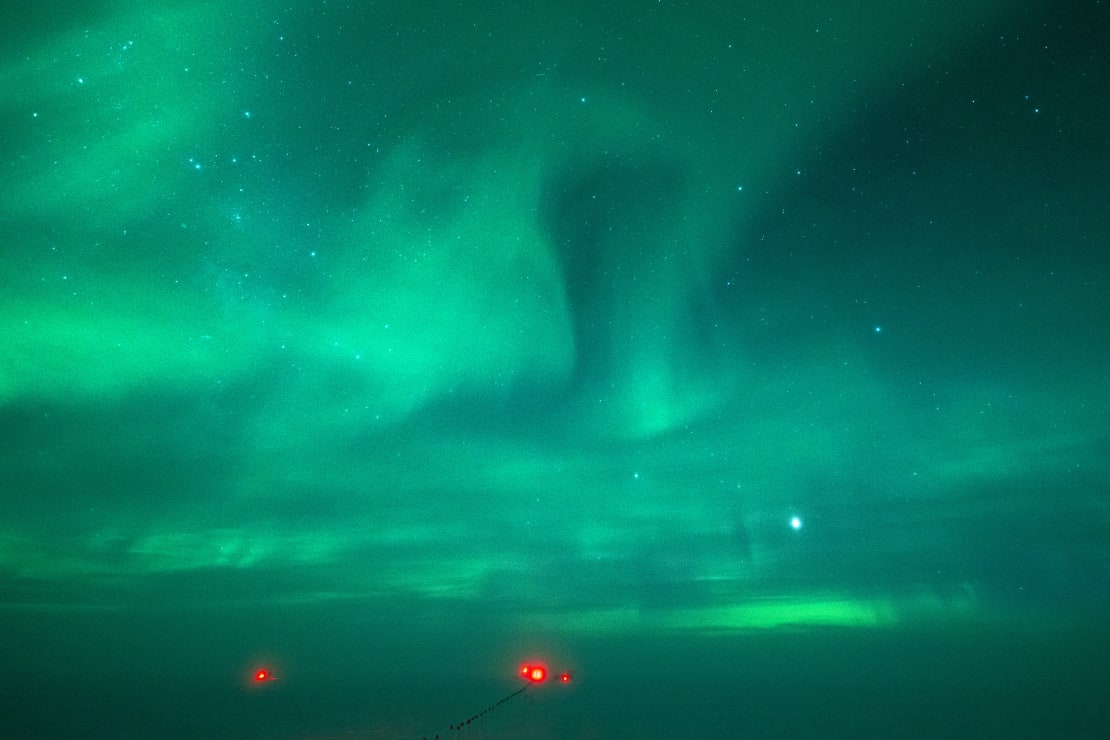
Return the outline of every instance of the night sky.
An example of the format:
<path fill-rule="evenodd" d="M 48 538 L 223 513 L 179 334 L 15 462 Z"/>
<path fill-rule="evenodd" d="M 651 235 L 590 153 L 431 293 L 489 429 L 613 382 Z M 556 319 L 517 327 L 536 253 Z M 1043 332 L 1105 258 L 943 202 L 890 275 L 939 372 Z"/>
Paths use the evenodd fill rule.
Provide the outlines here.
<path fill-rule="evenodd" d="M 1110 8 L 1103 2 L 565 0 L 560 2 L 99 1 L 6 8 L 0 44 L 0 735 L 13 738 L 320 739 L 346 738 L 1021 737 L 1096 737 L 1110 728 L 1110 152 Z M 450 727 L 516 691 L 522 660 L 573 672 L 571 685 L 535 684 L 461 731 Z"/>

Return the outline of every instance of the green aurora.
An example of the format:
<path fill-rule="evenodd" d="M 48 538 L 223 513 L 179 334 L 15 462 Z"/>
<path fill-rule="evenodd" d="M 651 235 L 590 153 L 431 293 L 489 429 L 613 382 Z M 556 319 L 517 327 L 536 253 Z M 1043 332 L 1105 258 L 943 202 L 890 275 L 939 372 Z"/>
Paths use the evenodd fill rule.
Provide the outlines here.
<path fill-rule="evenodd" d="M 1036 2 L 784 3 L 539 3 L 120 2 L 22 12 L 0 36 L 0 178 L 0 629 L 26 638 L 0 650 L 14 686 L 49 686 L 60 655 L 77 676 L 152 676 L 173 655 L 186 681 L 239 672 L 255 655 L 280 654 L 289 674 L 312 675 L 341 650 L 401 657 L 417 646 L 512 665 L 511 649 L 484 650 L 481 634 L 533 649 L 578 650 L 615 641 L 805 634 L 842 629 L 860 636 L 926 628 L 1051 632 L 1096 622 L 1110 604 L 1110 217 L 1106 8 L 1086 1 L 1067 13 Z"/>

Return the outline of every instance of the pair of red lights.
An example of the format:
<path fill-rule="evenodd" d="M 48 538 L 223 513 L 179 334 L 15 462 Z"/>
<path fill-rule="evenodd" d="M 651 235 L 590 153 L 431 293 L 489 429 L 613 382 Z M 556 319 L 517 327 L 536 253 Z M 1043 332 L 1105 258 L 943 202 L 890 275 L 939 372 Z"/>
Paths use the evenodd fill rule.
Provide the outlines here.
<path fill-rule="evenodd" d="M 533 683 L 541 683 L 547 679 L 547 669 L 543 665 L 524 663 L 520 669 L 520 675 L 527 680 Z M 570 672 L 562 672 L 559 676 L 559 681 L 565 684 L 571 682 L 571 676 Z"/>

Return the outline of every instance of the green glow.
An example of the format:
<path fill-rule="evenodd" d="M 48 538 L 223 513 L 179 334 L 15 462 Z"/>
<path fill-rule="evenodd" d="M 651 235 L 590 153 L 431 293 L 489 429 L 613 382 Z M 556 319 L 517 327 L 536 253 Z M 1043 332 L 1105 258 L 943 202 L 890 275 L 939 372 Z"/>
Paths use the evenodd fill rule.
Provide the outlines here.
<path fill-rule="evenodd" d="M 891 603 L 828 599 L 805 600 L 801 597 L 780 602 L 743 604 L 701 609 L 683 609 L 660 614 L 645 613 L 635 608 L 601 610 L 537 618 L 534 623 L 535 628 L 600 635 L 647 631 L 689 631 L 709 633 L 736 632 L 782 628 L 789 629 L 836 626 L 856 628 L 890 626 L 897 623 L 897 607 Z"/>
<path fill-rule="evenodd" d="M 183 165 L 189 157 L 216 153 L 205 149 L 188 156 L 184 148 L 235 112 L 229 98 L 214 93 L 220 72 L 210 55 L 211 48 L 245 41 L 233 19 L 214 25 L 210 19 L 215 6 L 198 4 L 182 7 L 151 8 L 140 4 L 127 13 L 103 19 L 101 25 L 73 29 L 34 50 L 34 55 L 7 66 L 6 83 L 0 94 L 5 106 L 26 116 L 24 136 L 30 144 L 19 159 L 21 169 L 9 176 L 16 189 L 7 191 L 4 207 L 16 213 L 33 214 L 72 223 L 76 218 L 84 230 L 106 228 L 124 229 L 166 207 L 165 195 L 185 190 L 191 173 Z"/>
<path fill-rule="evenodd" d="M 0 399 L 14 400 L 22 397 L 115 396 L 149 385 L 176 385 L 230 380 L 252 363 L 257 348 L 217 325 L 217 314 L 179 290 L 168 287 L 160 291 L 135 290 L 125 285 L 84 284 L 84 279 L 74 277 L 72 293 L 59 288 L 40 298 L 8 296 L 1 324 L 6 338 L 5 352 L 0 357 Z"/>
<path fill-rule="evenodd" d="M 969 619 L 1099 563 L 1106 418 L 1103 257 L 1084 251 L 1104 229 L 1082 199 L 1067 218 L 1030 222 L 1028 203 L 1048 202 L 985 154 L 970 165 L 951 151 L 1023 151 L 1068 137 L 1035 129 L 1013 101 L 981 100 L 953 70 L 999 43 L 1011 3 L 946 3 L 921 16 L 918 2 L 831 11 L 769 3 L 711 18 L 673 8 L 539 7 L 545 41 L 491 29 L 505 20 L 479 8 L 425 10 L 406 2 L 335 8 L 259 1 L 237 5 L 112 3 L 103 16 L 31 30 L 3 49 L 0 100 L 6 116 L 0 244 L 0 565 L 26 604 L 136 606 L 154 586 L 211 575 L 274 577 L 270 603 L 345 600 L 385 612 L 395 597 L 428 610 L 493 605 L 523 623 L 599 635 L 627 630 L 735 631 L 833 625 L 869 629 L 921 618 Z M 1050 538 L 1036 528 L 1046 500 L 1067 501 Z M 404 34 L 415 27 L 449 36 L 419 44 Z M 1033 552 L 1010 570 L 1010 538 Z M 920 101 L 941 85 L 954 108 Z M 967 206 L 981 191 L 1008 196 Z"/>
<path fill-rule="evenodd" d="M 673 0 L 562 0 L 558 2 L 265 0 L 9 3 L 0 22 L 0 680 L 4 737 L 445 737 L 471 709 L 481 737 L 894 737 L 1029 736 L 1087 737 L 1106 724 L 1110 517 L 1110 302 L 1105 3 L 938 0 L 677 2 Z M 522 661 L 545 663 L 550 680 L 503 706 Z"/>
<path fill-rule="evenodd" d="M 661 620 L 667 628 L 694 629 L 707 631 L 782 628 L 813 626 L 874 627 L 896 624 L 897 607 L 888 601 L 878 602 L 844 599 L 817 598 L 811 599 L 794 597 L 780 602 L 743 604 L 707 609 L 686 610 L 669 615 Z"/>

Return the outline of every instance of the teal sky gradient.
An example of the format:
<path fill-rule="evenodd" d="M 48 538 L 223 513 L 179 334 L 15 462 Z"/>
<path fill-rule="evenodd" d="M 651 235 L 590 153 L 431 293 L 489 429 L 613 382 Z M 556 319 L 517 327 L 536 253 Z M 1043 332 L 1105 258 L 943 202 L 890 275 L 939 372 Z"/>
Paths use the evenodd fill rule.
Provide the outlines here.
<path fill-rule="evenodd" d="M 156 653 L 178 655 L 188 677 L 238 671 L 258 655 L 279 655 L 290 673 L 313 674 L 356 633 L 359 653 L 481 653 L 482 635 L 496 635 L 511 666 L 514 648 L 571 652 L 612 640 L 777 634 L 847 628 L 866 634 L 917 628 L 1055 630 L 1092 621 L 1110 605 L 1110 295 L 1106 11 L 1093 2 L 1065 13 L 1040 2 L 737 3 L 724 10 L 677 3 L 282 3 L 254 0 L 240 4 L 103 2 L 52 13 L 25 10 L 0 37 L 0 626 L 28 635 L 4 660 L 49 684 L 41 657 L 83 644 L 71 659 L 76 674 L 157 673 Z M 177 639 L 152 629 L 109 660 L 94 645 L 120 642 L 136 624 L 175 625 L 174 613 L 192 619 Z"/>

